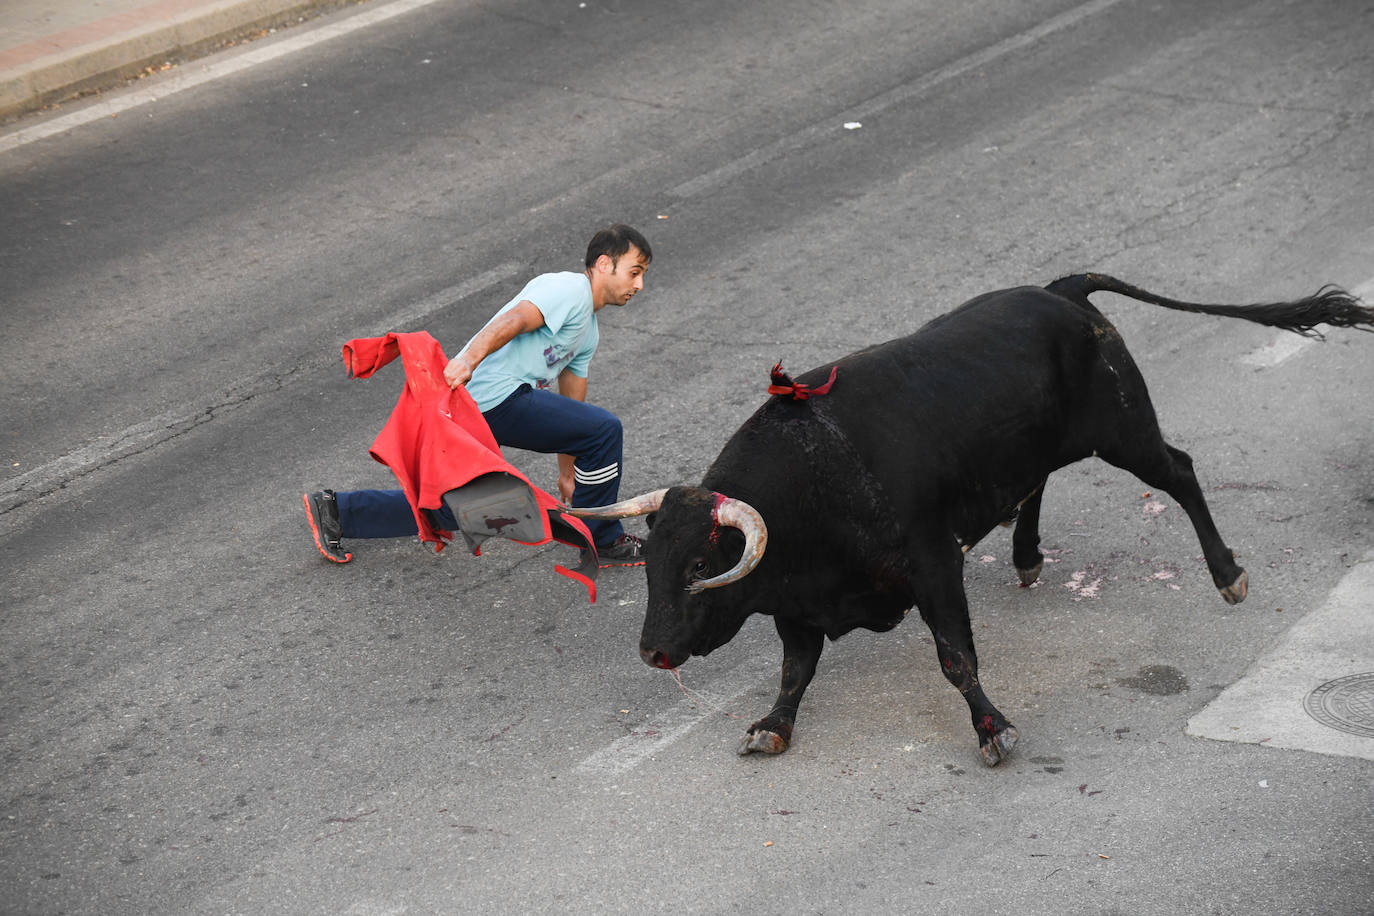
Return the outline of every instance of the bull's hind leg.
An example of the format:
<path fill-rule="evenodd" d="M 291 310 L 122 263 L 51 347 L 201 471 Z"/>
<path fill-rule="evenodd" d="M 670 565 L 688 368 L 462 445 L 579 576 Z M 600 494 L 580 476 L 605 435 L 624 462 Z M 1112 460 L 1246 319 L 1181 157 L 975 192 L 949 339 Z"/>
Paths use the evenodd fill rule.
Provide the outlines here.
<path fill-rule="evenodd" d="M 1043 568 L 1044 556 L 1039 549 L 1040 538 L 1039 527 L 1041 505 L 1045 482 L 1044 480 L 1035 491 L 1020 504 L 1013 534 L 1013 561 L 1022 585 L 1030 586 L 1038 579 Z"/>
<path fill-rule="evenodd" d="M 1089 413 L 1098 419 L 1093 432 L 1086 437 L 1098 446 L 1097 453 L 1106 461 L 1133 474 L 1149 486 L 1167 493 L 1185 509 L 1198 535 L 1212 579 L 1226 602 L 1235 605 L 1246 597 L 1248 579 L 1217 531 L 1194 473 L 1191 457 L 1164 442 L 1145 383 L 1119 336 L 1109 325 L 1098 328 L 1101 361 L 1097 367 L 1091 389 L 1097 401 Z"/>
<path fill-rule="evenodd" d="M 1184 452 L 1166 444 L 1155 428 L 1156 443 L 1139 443 L 1139 447 L 1110 455 L 1103 453 L 1102 458 L 1134 474 L 1150 487 L 1166 492 L 1182 506 L 1192 522 L 1202 547 L 1207 565 L 1215 585 L 1227 604 L 1237 604 L 1245 599 L 1248 589 L 1248 575 L 1235 561 L 1234 554 L 1224 543 L 1214 523 L 1195 475 L 1191 458 Z"/>
<path fill-rule="evenodd" d="M 947 680 L 959 690 L 968 705 L 985 765 L 995 766 L 1008 757 L 1019 736 L 1017 731 L 984 694 L 978 676 L 978 665 L 962 578 L 962 556 L 957 556 L 946 564 L 952 568 L 930 569 L 929 558 L 938 554 L 930 553 L 920 571 L 918 607 L 934 638 L 941 668 Z"/>

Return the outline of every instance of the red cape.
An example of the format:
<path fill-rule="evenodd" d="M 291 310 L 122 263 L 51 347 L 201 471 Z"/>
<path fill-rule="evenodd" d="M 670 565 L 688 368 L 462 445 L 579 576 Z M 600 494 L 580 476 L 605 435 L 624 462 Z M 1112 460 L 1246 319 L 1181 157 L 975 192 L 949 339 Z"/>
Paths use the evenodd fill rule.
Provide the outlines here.
<path fill-rule="evenodd" d="M 518 543 L 541 544 L 554 540 L 590 551 L 577 571 L 558 565 L 555 570 L 586 585 L 591 602 L 596 600 L 595 577 L 597 566 L 591 534 L 582 521 L 561 511 L 559 501 L 537 487 L 506 461 L 474 400 L 464 388 L 450 389 L 442 374 L 448 361 L 438 341 L 425 331 L 353 339 L 344 345 L 341 353 L 351 377 L 366 378 L 400 355 L 407 380 L 391 416 L 369 450 L 373 458 L 393 470 L 412 508 L 422 541 L 433 543 L 438 552 L 453 535 L 434 526 L 425 510 L 440 509 L 445 494 L 485 474 L 498 473 L 512 476 L 527 486 L 542 512 L 543 539 Z"/>

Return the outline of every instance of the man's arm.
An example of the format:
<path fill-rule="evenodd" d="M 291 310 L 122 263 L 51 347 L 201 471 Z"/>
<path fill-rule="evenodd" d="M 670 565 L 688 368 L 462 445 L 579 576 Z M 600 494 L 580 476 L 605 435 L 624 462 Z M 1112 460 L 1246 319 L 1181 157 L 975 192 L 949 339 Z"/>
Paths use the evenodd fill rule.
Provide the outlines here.
<path fill-rule="evenodd" d="M 560 496 L 565 504 L 570 504 L 575 486 L 574 456 L 561 454 L 558 457 L 559 472 L 558 487 Z M 566 369 L 559 374 L 559 391 L 561 395 L 580 401 L 586 401 L 587 380 Z"/>
<path fill-rule="evenodd" d="M 585 402 L 587 389 L 587 379 L 577 375 L 570 370 L 564 369 L 559 376 L 559 393 L 566 397 Z"/>
<path fill-rule="evenodd" d="M 544 325 L 544 316 L 535 304 L 524 299 L 508 311 L 497 316 L 478 332 L 463 350 L 449 361 L 444 371 L 444 378 L 452 389 L 466 384 L 470 379 L 474 370 L 487 356 L 499 349 L 519 334 L 530 332 Z"/>

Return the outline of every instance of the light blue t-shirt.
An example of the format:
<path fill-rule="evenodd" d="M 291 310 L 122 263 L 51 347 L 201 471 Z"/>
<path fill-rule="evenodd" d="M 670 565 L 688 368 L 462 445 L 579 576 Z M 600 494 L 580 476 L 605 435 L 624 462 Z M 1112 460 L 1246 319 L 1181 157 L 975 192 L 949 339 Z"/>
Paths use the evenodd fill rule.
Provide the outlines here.
<path fill-rule="evenodd" d="M 525 299 L 532 302 L 543 315 L 544 325 L 534 331 L 519 335 L 486 357 L 476 369 L 466 387 L 482 412 L 501 403 L 524 383 L 538 389 L 558 390 L 558 377 L 565 368 L 584 379 L 599 340 L 599 335 L 590 282 L 584 273 L 558 272 L 543 274 L 534 278 L 496 314 L 503 314 Z"/>

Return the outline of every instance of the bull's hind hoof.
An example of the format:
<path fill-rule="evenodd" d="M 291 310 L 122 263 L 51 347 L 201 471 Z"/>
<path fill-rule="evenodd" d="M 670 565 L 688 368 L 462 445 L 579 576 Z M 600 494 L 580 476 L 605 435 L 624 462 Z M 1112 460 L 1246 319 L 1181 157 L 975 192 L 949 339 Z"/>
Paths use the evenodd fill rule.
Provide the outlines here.
<path fill-rule="evenodd" d="M 1228 604 L 1233 605 L 1240 603 L 1246 598 L 1248 591 L 1248 575 L 1243 569 L 1240 574 L 1232 584 L 1219 590 L 1222 597 Z"/>
<path fill-rule="evenodd" d="M 996 766 L 1009 757 L 1012 749 L 1016 743 L 1019 736 L 1015 727 L 1010 725 L 996 734 L 987 742 L 981 745 L 980 750 L 986 765 L 990 767 Z"/>
<path fill-rule="evenodd" d="M 738 754 L 742 756 L 755 752 L 759 752 L 774 755 L 783 753 L 788 747 L 788 741 L 781 736 L 773 732 L 764 730 L 759 730 L 746 734 L 738 748 Z"/>

